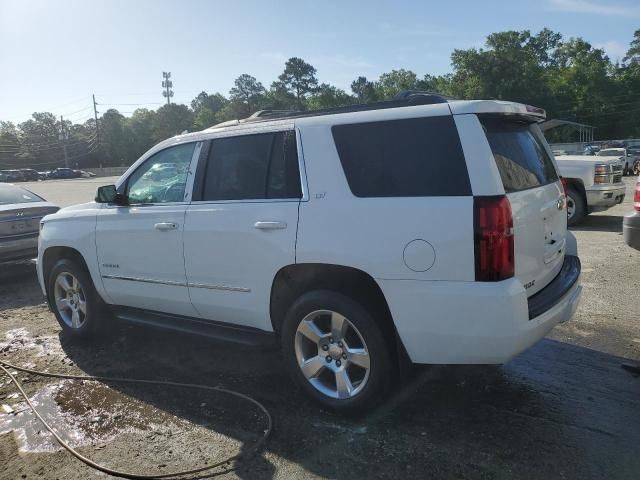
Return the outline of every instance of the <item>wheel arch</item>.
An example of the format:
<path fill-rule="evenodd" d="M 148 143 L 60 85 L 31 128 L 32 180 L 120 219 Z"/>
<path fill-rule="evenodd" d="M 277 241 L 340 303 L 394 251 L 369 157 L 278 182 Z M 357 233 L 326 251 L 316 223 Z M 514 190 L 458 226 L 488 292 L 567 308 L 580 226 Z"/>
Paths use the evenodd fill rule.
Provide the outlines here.
<path fill-rule="evenodd" d="M 398 358 L 399 362 L 405 362 L 409 357 L 396 330 L 390 309 L 383 292 L 379 285 L 371 275 L 357 268 L 342 265 L 318 263 L 300 263 L 288 265 L 280 269 L 275 276 L 272 284 L 270 300 L 270 315 L 272 326 L 275 332 L 279 333 L 282 322 L 286 313 L 295 300 L 305 293 L 314 290 L 333 290 L 353 298 L 366 308 L 380 326 L 394 355 Z"/>
<path fill-rule="evenodd" d="M 68 259 L 79 263 L 87 272 L 91 276 L 90 270 L 82 254 L 74 248 L 66 246 L 53 246 L 47 248 L 42 255 L 42 271 L 44 282 L 43 282 L 47 299 L 49 299 L 48 284 L 49 273 L 59 259 Z"/>
<path fill-rule="evenodd" d="M 582 180 L 578 178 L 564 177 L 567 187 L 572 187 L 578 191 L 585 203 L 585 206 L 587 206 L 587 202 L 586 191 L 584 184 Z"/>

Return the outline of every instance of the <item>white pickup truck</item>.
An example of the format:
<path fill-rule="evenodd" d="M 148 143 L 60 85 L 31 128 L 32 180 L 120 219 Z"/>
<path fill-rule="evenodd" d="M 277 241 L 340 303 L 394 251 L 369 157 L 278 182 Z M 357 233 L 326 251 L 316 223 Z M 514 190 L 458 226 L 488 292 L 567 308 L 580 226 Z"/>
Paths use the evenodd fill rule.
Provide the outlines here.
<path fill-rule="evenodd" d="M 625 185 L 622 180 L 624 166 L 618 157 L 572 155 L 560 155 L 555 157 L 561 175 L 566 182 L 567 200 L 568 225 L 575 225 L 584 219 L 586 215 L 593 212 L 605 210 L 623 202 L 625 194 Z"/>

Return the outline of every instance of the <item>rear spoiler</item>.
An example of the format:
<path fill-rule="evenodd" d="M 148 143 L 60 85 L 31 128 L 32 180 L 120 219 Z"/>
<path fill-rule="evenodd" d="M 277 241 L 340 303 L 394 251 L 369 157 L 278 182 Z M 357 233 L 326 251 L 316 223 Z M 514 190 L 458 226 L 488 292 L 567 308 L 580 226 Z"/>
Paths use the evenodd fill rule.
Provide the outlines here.
<path fill-rule="evenodd" d="M 526 119 L 533 122 L 543 122 L 546 118 L 546 114 L 545 110 L 539 107 L 512 102 L 493 100 L 473 100 L 471 101 L 449 101 L 449 105 L 451 110 L 454 115 L 463 114 L 490 114 L 511 115 Z"/>

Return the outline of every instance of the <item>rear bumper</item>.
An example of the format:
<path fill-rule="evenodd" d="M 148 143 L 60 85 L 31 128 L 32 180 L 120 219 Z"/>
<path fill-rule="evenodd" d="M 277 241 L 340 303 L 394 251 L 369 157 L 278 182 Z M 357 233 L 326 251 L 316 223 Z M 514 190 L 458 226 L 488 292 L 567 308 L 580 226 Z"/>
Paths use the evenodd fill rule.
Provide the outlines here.
<path fill-rule="evenodd" d="M 636 212 L 625 216 L 623 219 L 623 237 L 626 244 L 635 249 L 640 250 L 640 213 Z"/>
<path fill-rule="evenodd" d="M 521 283 L 514 278 L 500 282 L 442 282 L 395 280 L 378 280 L 389 305 L 397 331 L 412 361 L 416 363 L 447 364 L 500 364 L 505 363 L 543 338 L 556 324 L 570 320 L 577 308 L 582 290 L 579 274 L 579 261 L 575 264 L 572 259 L 578 258 L 567 255 L 565 261 L 573 264 L 573 282 L 563 281 L 560 295 L 551 295 L 532 319 L 529 314 L 529 300 Z M 555 279 L 549 286 L 535 295 L 542 295 L 549 287 L 551 292 L 560 288 Z"/>
<path fill-rule="evenodd" d="M 27 259 L 37 257 L 38 237 L 37 231 L 36 233 L 18 238 L 0 238 L 0 262 Z"/>
<path fill-rule="evenodd" d="M 586 190 L 587 204 L 590 211 L 600 211 L 605 210 L 623 202 L 626 192 L 626 188 L 624 184 L 616 184 L 612 185 L 596 186 L 595 185 Z"/>

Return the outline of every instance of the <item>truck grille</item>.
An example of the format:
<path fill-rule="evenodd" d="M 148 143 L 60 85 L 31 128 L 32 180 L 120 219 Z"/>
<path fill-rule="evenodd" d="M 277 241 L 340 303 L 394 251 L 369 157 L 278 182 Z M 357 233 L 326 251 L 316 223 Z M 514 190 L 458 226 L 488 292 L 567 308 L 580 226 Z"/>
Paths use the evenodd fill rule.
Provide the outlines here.
<path fill-rule="evenodd" d="M 618 183 L 622 182 L 623 170 L 623 169 L 622 165 L 613 165 L 612 168 L 612 183 Z"/>

